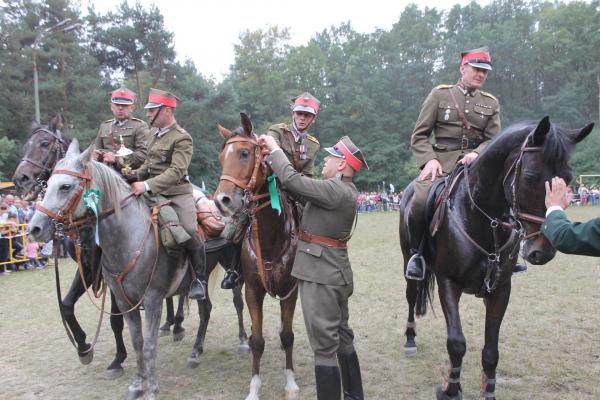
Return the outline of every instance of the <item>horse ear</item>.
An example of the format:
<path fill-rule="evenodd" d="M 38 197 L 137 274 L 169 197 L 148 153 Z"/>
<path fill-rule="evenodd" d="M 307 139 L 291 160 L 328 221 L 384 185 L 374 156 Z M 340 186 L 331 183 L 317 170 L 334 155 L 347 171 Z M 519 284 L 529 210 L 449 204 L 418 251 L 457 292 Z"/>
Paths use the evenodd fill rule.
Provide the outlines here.
<path fill-rule="evenodd" d="M 39 124 L 36 120 L 32 120 L 30 127 L 30 132 L 34 132 L 36 130 L 41 127 L 40 122 Z"/>
<path fill-rule="evenodd" d="M 73 138 L 69 146 L 67 151 L 66 156 L 78 155 L 80 154 L 79 143 L 77 139 L 75 138 Z"/>
<path fill-rule="evenodd" d="M 217 127 L 219 132 L 221 136 L 225 139 L 229 138 L 232 134 L 232 132 L 226 128 L 217 123 Z"/>
<path fill-rule="evenodd" d="M 540 146 L 544 143 L 546 134 L 550 131 L 550 123 L 549 116 L 545 116 L 538 124 L 536 128 L 531 136 L 531 145 L 536 146 Z"/>
<path fill-rule="evenodd" d="M 240 113 L 241 120 L 241 124 L 247 136 L 251 136 L 253 132 L 253 125 L 248 115 L 242 112 L 243 113 Z"/>
<path fill-rule="evenodd" d="M 586 126 L 576 133 L 575 138 L 575 142 L 578 143 L 586 137 L 592 132 L 595 123 L 591 123 Z"/>
<path fill-rule="evenodd" d="M 65 124 L 64 125 L 64 120 L 61 114 L 59 113 L 52 119 L 50 123 L 50 127 L 53 132 L 60 131 L 61 131 Z"/>
<path fill-rule="evenodd" d="M 85 163 L 91 160 L 91 156 L 94 146 L 93 142 L 92 144 L 86 148 L 86 149 L 80 156 L 82 162 Z"/>

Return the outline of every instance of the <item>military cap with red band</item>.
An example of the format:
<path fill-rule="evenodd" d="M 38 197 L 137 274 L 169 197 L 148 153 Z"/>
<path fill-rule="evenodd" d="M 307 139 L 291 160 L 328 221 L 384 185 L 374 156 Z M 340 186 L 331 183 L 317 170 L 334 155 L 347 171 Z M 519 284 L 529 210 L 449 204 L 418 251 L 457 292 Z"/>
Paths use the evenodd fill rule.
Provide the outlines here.
<path fill-rule="evenodd" d="M 125 87 L 121 87 L 111 93 L 111 102 L 115 104 L 126 105 L 130 105 L 134 104 L 135 93 Z"/>
<path fill-rule="evenodd" d="M 461 53 L 462 60 L 461 65 L 467 64 L 472 66 L 476 68 L 480 68 L 488 70 L 492 70 L 492 61 L 487 47 L 480 48 L 467 51 Z"/>
<path fill-rule="evenodd" d="M 292 99 L 292 112 L 307 112 L 317 116 L 320 106 L 320 101 L 308 92 L 305 92 L 300 95 Z"/>
<path fill-rule="evenodd" d="M 144 108 L 147 109 L 155 108 L 164 106 L 174 108 L 176 108 L 178 99 L 176 96 L 169 92 L 153 88 L 151 88 L 149 93 L 148 102 Z"/>
<path fill-rule="evenodd" d="M 358 172 L 363 166 L 367 169 L 369 169 L 368 165 L 362 152 L 351 140 L 348 136 L 344 136 L 339 140 L 335 146 L 324 148 L 328 153 L 336 157 L 344 158 L 349 165 L 356 171 Z"/>

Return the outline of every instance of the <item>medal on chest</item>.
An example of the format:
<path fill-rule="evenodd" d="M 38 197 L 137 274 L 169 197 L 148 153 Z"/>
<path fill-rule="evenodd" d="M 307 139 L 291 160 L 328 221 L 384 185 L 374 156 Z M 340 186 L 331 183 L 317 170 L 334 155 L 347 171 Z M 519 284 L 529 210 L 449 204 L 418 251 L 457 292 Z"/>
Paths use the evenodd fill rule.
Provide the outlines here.
<path fill-rule="evenodd" d="M 447 121 L 449 120 L 449 118 L 451 110 L 449 108 L 445 110 L 444 120 Z"/>
<path fill-rule="evenodd" d="M 306 155 L 307 150 L 306 149 L 306 145 L 302 143 L 299 147 L 299 158 L 302 160 L 306 160 L 307 158 L 307 153 Z"/>

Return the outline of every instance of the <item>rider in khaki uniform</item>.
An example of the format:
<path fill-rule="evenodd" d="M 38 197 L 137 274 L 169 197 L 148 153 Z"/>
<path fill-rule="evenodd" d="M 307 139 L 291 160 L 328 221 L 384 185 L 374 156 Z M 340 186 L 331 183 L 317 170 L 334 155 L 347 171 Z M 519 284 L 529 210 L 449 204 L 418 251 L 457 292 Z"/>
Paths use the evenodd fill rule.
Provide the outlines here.
<path fill-rule="evenodd" d="M 313 136 L 308 133 L 309 128 L 313 125 L 317 118 L 320 102 L 314 96 L 307 92 L 305 92 L 291 100 L 292 116 L 292 124 L 290 125 L 283 123 L 270 126 L 266 134 L 274 138 L 277 144 L 281 148 L 296 170 L 307 176 L 312 177 L 314 174 L 314 162 L 316 154 L 320 148 L 319 141 Z M 231 289 L 235 287 L 240 278 L 240 272 L 235 268 L 231 268 L 227 270 L 220 286 L 225 289 Z"/>
<path fill-rule="evenodd" d="M 203 244 L 196 233 L 196 211 L 192 187 L 188 179 L 187 172 L 193 153 L 193 143 L 192 138 L 175 120 L 174 111 L 177 105 L 177 97 L 170 93 L 154 88 L 150 90 L 148 102 L 145 107 L 150 123 L 153 128 L 150 133 L 147 158 L 142 166 L 135 172 L 139 181 L 132 183 L 132 190 L 137 196 L 145 192 L 163 196 L 168 199 L 179 218 L 179 222 L 191 238 L 183 244 L 184 248 L 197 276 L 190 290 L 189 297 L 193 299 L 206 299 L 205 257 Z"/>
<path fill-rule="evenodd" d="M 491 58 L 487 48 L 480 48 L 461 53 L 462 59 L 460 69 L 461 77 L 456 85 L 441 85 L 434 88 L 424 102 L 411 138 L 411 143 L 414 156 L 421 172 L 414 185 L 415 191 L 408 208 L 408 220 L 411 257 L 407 263 L 406 277 L 410 279 L 423 279 L 425 263 L 421 253 L 422 240 L 426 229 L 425 206 L 429 190 L 436 180 L 443 179 L 459 162 L 468 166 L 488 144 L 492 138 L 500 132 L 500 106 L 498 100 L 491 94 L 480 90 L 487 78 L 488 72 L 492 70 Z M 432 145 L 429 138 L 433 134 L 435 141 Z"/>
<path fill-rule="evenodd" d="M 341 398 L 340 383 L 340 368 L 345 400 L 364 400 L 359 362 L 353 343 L 354 334 L 348 323 L 349 316 L 348 299 L 353 293 L 353 276 L 347 250 L 347 242 L 350 237 L 356 216 L 358 191 L 352 182 L 353 176 L 363 167 L 368 167 L 361 151 L 346 135 L 333 147 L 325 149 L 330 154 L 325 158 L 322 172 L 323 180 L 309 178 L 296 171 L 273 137 L 262 134 L 260 141 L 264 153 L 269 154 L 267 161 L 287 190 L 307 200 L 300 225 L 299 240 L 292 273 L 299 281 L 298 287 L 306 326 L 311 346 L 314 352 L 317 395 L 318 400 L 337 400 Z"/>
<path fill-rule="evenodd" d="M 101 161 L 115 169 L 120 170 L 115 158 L 115 154 L 120 147 L 122 138 L 124 146 L 133 151 L 130 168 L 134 169 L 139 168 L 143 163 L 146 157 L 148 134 L 148 125 L 143 121 L 131 116 L 134 109 L 135 93 L 128 89 L 123 87 L 112 92 L 111 97 L 111 103 L 110 107 L 113 114 L 114 118 L 104 121 L 100 126 L 96 140 L 92 158 L 97 161 Z"/>

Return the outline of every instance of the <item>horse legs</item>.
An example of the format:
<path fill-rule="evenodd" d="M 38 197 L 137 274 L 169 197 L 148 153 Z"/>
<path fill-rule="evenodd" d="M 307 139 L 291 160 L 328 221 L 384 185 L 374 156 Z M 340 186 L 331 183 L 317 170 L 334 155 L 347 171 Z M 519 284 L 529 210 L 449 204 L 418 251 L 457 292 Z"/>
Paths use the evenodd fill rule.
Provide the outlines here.
<path fill-rule="evenodd" d="M 460 372 L 463 358 L 466 352 L 466 341 L 462 329 L 459 310 L 459 302 L 461 294 L 461 289 L 455 284 L 449 280 L 444 278 L 438 278 L 438 290 L 440 301 L 446 321 L 447 329 L 447 349 L 450 360 L 450 364 L 448 374 L 443 384 L 436 387 L 436 400 L 458 400 L 462 399 L 462 389 L 460 383 Z"/>
<path fill-rule="evenodd" d="M 165 299 L 167 313 L 166 320 L 164 324 L 159 328 L 159 337 L 169 336 L 170 332 L 170 328 L 174 323 L 174 311 L 173 298 L 169 297 Z"/>
<path fill-rule="evenodd" d="M 67 294 L 61 302 L 65 320 L 77 344 L 78 355 L 81 363 L 85 365 L 90 363 L 93 359 L 93 349 L 90 350 L 91 345 L 86 342 L 86 334 L 78 323 L 74 313 L 74 306 L 78 299 L 86 292 L 78 270 L 76 272 L 73 281 Z M 85 277 L 87 285 L 91 284 L 92 279 L 88 271 L 85 271 Z"/>
<path fill-rule="evenodd" d="M 111 301 L 111 310 L 110 323 L 115 338 L 116 346 L 116 354 L 114 359 L 108 367 L 105 376 L 108 379 L 114 379 L 123 375 L 124 371 L 122 364 L 127 357 L 127 353 L 123 338 L 124 319 L 120 312 L 116 299 L 112 291 L 110 291 Z"/>
<path fill-rule="evenodd" d="M 240 285 L 232 288 L 233 299 L 233 303 L 237 312 L 238 320 L 238 327 L 239 337 L 240 343 L 238 347 L 238 354 L 245 354 L 250 352 L 250 348 L 248 344 L 248 339 L 246 331 L 243 322 L 243 314 L 244 304 L 242 296 L 242 286 Z"/>
<path fill-rule="evenodd" d="M 293 319 L 298 293 L 297 287 L 292 294 L 285 300 L 280 302 L 281 312 L 281 328 L 280 337 L 282 348 L 284 349 L 286 357 L 286 371 L 285 369 L 286 385 L 285 389 L 286 395 L 285 400 L 295 400 L 299 399 L 299 388 L 295 381 L 293 365 L 293 346 L 294 342 L 293 323 Z"/>
<path fill-rule="evenodd" d="M 411 279 L 406 279 L 407 285 L 405 293 L 408 306 L 408 316 L 405 333 L 406 337 L 406 342 L 404 346 L 405 355 L 413 355 L 417 353 L 417 348 L 415 340 L 416 334 L 415 308 L 417 297 L 418 281 Z"/>
<path fill-rule="evenodd" d="M 144 297 L 145 316 L 144 325 L 143 350 L 143 361 L 145 366 L 145 370 L 148 380 L 148 390 L 146 396 L 146 400 L 154 400 L 159 390 L 159 387 L 156 375 L 156 363 L 158 336 L 158 332 L 161 318 L 162 308 L 162 297 L 155 293 L 147 293 Z"/>
<path fill-rule="evenodd" d="M 203 352 L 203 346 L 206 334 L 212 308 L 212 304 L 209 296 L 207 293 L 206 299 L 202 300 L 197 300 L 200 321 L 197 333 L 196 338 L 192 351 L 192 353 L 188 359 L 187 366 L 189 368 L 196 368 L 199 364 L 198 358 Z"/>
<path fill-rule="evenodd" d="M 182 325 L 184 318 L 184 308 L 186 296 L 182 295 L 179 295 L 178 306 L 177 311 L 174 317 L 173 321 L 173 340 L 177 342 L 182 340 L 185 335 L 185 330 Z"/>
<path fill-rule="evenodd" d="M 252 378 L 250 384 L 250 391 L 245 400 L 259 400 L 259 391 L 261 386 L 260 371 L 260 360 L 264 351 L 265 342 L 262 331 L 263 317 L 263 302 L 266 293 L 262 287 L 254 286 L 246 283 L 245 297 L 252 323 L 251 329 L 252 333 L 250 339 L 250 347 L 252 351 L 253 358 L 252 367 Z"/>
<path fill-rule="evenodd" d="M 493 295 L 485 300 L 486 310 L 485 335 L 485 343 L 482 352 L 482 379 L 480 396 L 480 400 L 495 400 L 495 395 L 496 369 L 499 358 L 498 348 L 499 334 L 500 327 L 509 301 L 511 289 L 510 279 L 507 284 L 501 288 L 497 288 Z"/>
<path fill-rule="evenodd" d="M 133 382 L 128 389 L 127 400 L 132 400 L 141 396 L 144 392 L 143 383 L 146 378 L 146 373 L 144 364 L 143 343 L 144 338 L 143 338 L 141 317 L 139 309 L 135 309 L 130 312 L 125 314 L 124 317 L 129 328 L 133 346 L 136 356 L 137 373 Z M 124 302 L 122 306 L 127 306 Z"/>

